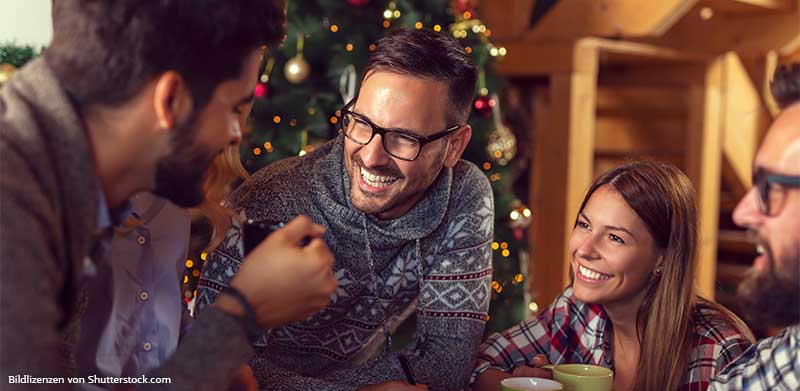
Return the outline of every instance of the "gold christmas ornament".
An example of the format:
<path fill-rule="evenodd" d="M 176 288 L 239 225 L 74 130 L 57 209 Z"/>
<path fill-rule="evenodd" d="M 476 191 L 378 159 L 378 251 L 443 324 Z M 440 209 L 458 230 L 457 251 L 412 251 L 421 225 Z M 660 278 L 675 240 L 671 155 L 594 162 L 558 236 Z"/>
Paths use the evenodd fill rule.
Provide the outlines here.
<path fill-rule="evenodd" d="M 496 103 L 492 108 L 493 117 L 495 128 L 488 136 L 487 151 L 489 158 L 499 165 L 504 166 L 508 164 L 515 156 L 517 149 L 517 141 L 515 136 L 501 121 L 500 103 L 496 94 L 492 94 L 492 98 Z"/>
<path fill-rule="evenodd" d="M 502 166 L 507 165 L 515 156 L 517 149 L 517 143 L 514 134 L 505 126 L 500 123 L 500 126 L 492 131 L 489 135 L 488 139 L 487 152 L 490 158 L 496 163 Z"/>
<path fill-rule="evenodd" d="M 6 83 L 16 71 L 18 69 L 13 65 L 8 63 L 0 64 L 0 86 Z"/>
<path fill-rule="evenodd" d="M 310 73 L 310 66 L 308 62 L 304 60 L 302 54 L 298 54 L 298 55 L 288 60 L 285 66 L 284 71 L 285 76 L 288 81 L 294 84 L 298 84 L 304 82 L 308 77 Z"/>
<path fill-rule="evenodd" d="M 289 59 L 285 65 L 284 72 L 285 77 L 290 83 L 297 84 L 304 82 L 308 77 L 310 73 L 310 65 L 303 59 L 304 34 L 300 33 L 297 40 L 297 53 L 293 58 Z"/>

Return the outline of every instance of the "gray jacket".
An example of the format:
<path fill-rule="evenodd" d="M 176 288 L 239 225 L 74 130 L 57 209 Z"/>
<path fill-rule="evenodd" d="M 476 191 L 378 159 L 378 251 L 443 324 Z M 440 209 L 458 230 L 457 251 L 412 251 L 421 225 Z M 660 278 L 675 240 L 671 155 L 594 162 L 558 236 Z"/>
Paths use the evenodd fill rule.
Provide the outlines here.
<path fill-rule="evenodd" d="M 0 91 L 0 299 L 0 389 L 71 390 L 65 377 L 74 375 L 73 347 L 80 330 L 80 288 L 91 278 L 93 268 L 108 266 L 88 256 L 97 243 L 95 230 L 99 205 L 100 184 L 96 174 L 91 148 L 80 117 L 43 59 L 38 59 L 23 67 Z M 138 389 L 181 390 L 222 390 L 233 371 L 244 363 L 252 353 L 241 324 L 233 318 L 209 307 L 172 357 L 161 367 L 153 371 L 149 377 L 171 377 L 171 384 L 138 385 Z M 61 380 L 64 384 L 8 384 L 16 375 Z"/>
<path fill-rule="evenodd" d="M 280 161 L 259 171 L 250 183 L 241 187 L 231 196 L 232 206 L 242 211 L 249 219 L 287 222 L 301 213 L 327 227 L 324 239 L 335 255 L 334 270 L 339 286 L 329 306 L 307 320 L 267 331 L 257 346 L 256 357 L 250 362 L 260 384 L 274 390 L 349 390 L 390 380 L 406 380 L 396 354 L 383 354 L 384 331 L 390 332 L 411 314 L 416 313 L 416 331 L 414 341 L 402 351 L 409 359 L 417 380 L 436 390 L 455 390 L 466 386 L 483 330 L 490 299 L 491 263 L 494 214 L 491 186 L 485 175 L 471 163 L 459 161 L 453 169 L 443 168 L 434 182 L 414 207 L 403 216 L 390 220 L 380 220 L 353 207 L 349 198 L 349 179 L 343 167 L 341 136 L 307 155 Z M 238 268 L 242 253 L 238 229 L 234 228 L 217 251 L 212 254 L 204 267 L 198 294 L 198 305 L 209 304 Z"/>

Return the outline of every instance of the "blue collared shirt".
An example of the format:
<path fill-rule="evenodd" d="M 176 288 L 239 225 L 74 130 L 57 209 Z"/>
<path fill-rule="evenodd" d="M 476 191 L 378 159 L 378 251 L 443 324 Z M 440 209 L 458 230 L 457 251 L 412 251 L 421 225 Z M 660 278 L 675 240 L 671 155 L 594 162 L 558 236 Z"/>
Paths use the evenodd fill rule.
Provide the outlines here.
<path fill-rule="evenodd" d="M 81 321 L 81 334 L 76 350 L 79 375 L 86 376 L 93 374 L 108 376 L 138 376 L 164 362 L 175 350 L 181 335 L 188 329 L 189 318 L 181 299 L 181 286 L 189 239 L 189 212 L 149 193 L 140 193 L 131 198 L 132 214 L 142 224 L 130 227 L 119 227 L 119 216 L 125 216 L 108 210 L 101 194 L 97 225 L 99 232 L 105 232 L 115 226 L 109 249 L 103 259 L 95 260 L 96 272 L 87 282 L 88 304 Z"/>

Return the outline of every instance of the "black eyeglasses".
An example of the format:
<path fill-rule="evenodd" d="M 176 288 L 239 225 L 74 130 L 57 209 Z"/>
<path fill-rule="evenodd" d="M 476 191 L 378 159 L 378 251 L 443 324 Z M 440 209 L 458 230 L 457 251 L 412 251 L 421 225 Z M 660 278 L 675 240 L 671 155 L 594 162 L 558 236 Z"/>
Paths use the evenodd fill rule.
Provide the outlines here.
<path fill-rule="evenodd" d="M 422 149 L 426 144 L 444 137 L 459 129 L 462 125 L 453 125 L 442 131 L 426 137 L 419 136 L 404 130 L 389 129 L 383 128 L 375 124 L 368 118 L 350 110 L 356 100 L 356 97 L 342 108 L 340 117 L 341 130 L 348 139 L 360 145 L 366 145 L 370 143 L 376 134 L 381 135 L 384 150 L 391 156 L 401 160 L 410 161 L 416 160 Z"/>
<path fill-rule="evenodd" d="M 755 174 L 753 180 L 754 185 L 759 195 L 759 208 L 762 213 L 768 216 L 772 216 L 778 213 L 782 207 L 786 197 L 786 191 L 790 188 L 800 188 L 800 176 L 794 176 L 778 174 L 767 171 L 763 169 L 758 169 Z"/>

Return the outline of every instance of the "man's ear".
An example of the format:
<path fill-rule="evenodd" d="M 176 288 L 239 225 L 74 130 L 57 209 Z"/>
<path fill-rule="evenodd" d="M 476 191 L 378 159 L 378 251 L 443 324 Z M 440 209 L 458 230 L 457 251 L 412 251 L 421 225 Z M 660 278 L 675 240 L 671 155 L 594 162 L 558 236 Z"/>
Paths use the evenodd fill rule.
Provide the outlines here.
<path fill-rule="evenodd" d="M 464 125 L 450 136 L 448 142 L 449 143 L 444 162 L 444 165 L 449 168 L 454 167 L 462 155 L 468 144 L 471 138 L 471 125 Z"/>
<path fill-rule="evenodd" d="M 176 125 L 184 121 L 191 111 L 192 105 L 191 94 L 185 81 L 180 74 L 174 71 L 166 71 L 157 78 L 153 99 L 153 103 L 157 121 L 160 127 L 164 129 L 174 129 Z"/>

